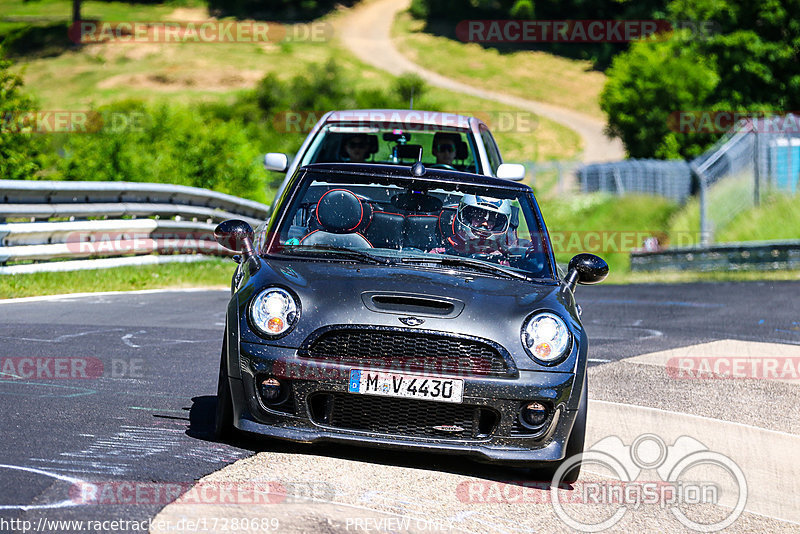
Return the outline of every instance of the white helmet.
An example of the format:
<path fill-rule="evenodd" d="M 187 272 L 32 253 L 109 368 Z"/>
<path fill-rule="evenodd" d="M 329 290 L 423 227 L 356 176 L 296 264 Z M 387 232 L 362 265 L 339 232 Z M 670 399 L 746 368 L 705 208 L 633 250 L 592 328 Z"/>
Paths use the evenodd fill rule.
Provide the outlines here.
<path fill-rule="evenodd" d="M 466 242 L 483 241 L 490 240 L 494 241 L 505 235 L 509 227 L 512 212 L 511 203 L 508 199 L 499 199 L 469 194 L 465 194 L 461 199 L 457 211 L 455 229 L 456 233 Z"/>

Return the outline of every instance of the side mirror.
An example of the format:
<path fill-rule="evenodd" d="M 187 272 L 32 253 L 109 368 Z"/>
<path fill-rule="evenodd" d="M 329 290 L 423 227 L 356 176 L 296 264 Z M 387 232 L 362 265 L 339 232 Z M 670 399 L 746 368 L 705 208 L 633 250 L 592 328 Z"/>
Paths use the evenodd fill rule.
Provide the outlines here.
<path fill-rule="evenodd" d="M 515 181 L 520 181 L 525 178 L 526 170 L 523 164 L 505 163 L 499 166 L 496 173 L 497 177 L 500 178 Z"/>
<path fill-rule="evenodd" d="M 264 167 L 268 170 L 281 172 L 285 172 L 288 168 L 289 163 L 287 155 L 282 153 L 267 153 L 264 157 Z"/>
<path fill-rule="evenodd" d="M 215 228 L 214 235 L 217 242 L 222 246 L 236 252 L 242 252 L 244 260 L 256 255 L 253 246 L 254 232 L 250 224 L 241 220 L 233 219 L 222 222 Z"/>
<path fill-rule="evenodd" d="M 590 285 L 600 283 L 607 277 L 609 270 L 608 264 L 601 258 L 593 254 L 586 253 L 582 253 L 574 256 L 570 261 L 568 265 L 568 271 L 565 280 L 567 287 L 574 291 L 577 284 L 586 285 Z"/>

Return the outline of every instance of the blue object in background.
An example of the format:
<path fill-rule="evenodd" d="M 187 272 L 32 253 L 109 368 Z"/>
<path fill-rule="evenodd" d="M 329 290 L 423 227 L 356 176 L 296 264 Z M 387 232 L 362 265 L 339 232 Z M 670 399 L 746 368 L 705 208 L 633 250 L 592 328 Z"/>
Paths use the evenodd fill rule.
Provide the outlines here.
<path fill-rule="evenodd" d="M 800 179 L 800 139 L 794 138 L 789 139 L 780 139 L 770 146 L 771 156 L 771 167 L 773 171 L 774 185 L 776 189 L 793 194 L 797 192 L 798 184 L 798 179 Z"/>

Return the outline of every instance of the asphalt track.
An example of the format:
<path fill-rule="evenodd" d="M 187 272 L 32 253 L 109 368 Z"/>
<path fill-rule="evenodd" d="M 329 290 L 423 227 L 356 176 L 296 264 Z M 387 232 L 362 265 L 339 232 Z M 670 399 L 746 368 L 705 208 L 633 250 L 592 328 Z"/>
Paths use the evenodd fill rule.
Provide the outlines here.
<path fill-rule="evenodd" d="M 149 292 L 0 301 L 0 406 L 3 416 L 0 462 L 0 531 L 22 532 L 7 521 L 72 520 L 144 520 L 157 517 L 168 525 L 152 532 L 232 531 L 234 518 L 280 519 L 280 526 L 258 531 L 403 532 L 556 532 L 572 530 L 537 490 L 521 502 L 491 499 L 485 491 L 489 484 L 522 483 L 526 475 L 516 470 L 486 466 L 456 458 L 327 446 L 307 446 L 246 440 L 228 444 L 213 442 L 210 433 L 227 290 Z M 800 361 L 800 284 L 793 282 L 733 283 L 580 287 L 578 295 L 591 344 L 590 409 L 587 448 L 612 435 L 627 445 L 649 432 L 669 446 L 685 435 L 736 463 L 747 481 L 747 505 L 729 531 L 796 531 L 800 526 L 800 472 L 794 459 L 800 447 L 800 424 L 795 414 L 800 396 L 797 379 L 675 379 L 665 367 L 674 356 L 781 357 Z M 170 504 L 152 488 L 186 489 L 206 474 L 204 481 L 277 481 L 295 495 L 267 507 Z M 630 510 L 611 530 L 688 531 L 665 507 L 647 506 Z M 180 528 L 181 517 L 228 518 L 214 529 Z M 720 506 L 693 510 L 694 515 L 709 522 L 730 512 L 730 501 Z M 583 507 L 572 514 L 585 522 L 590 514 L 600 521 L 608 506 Z M 609 472 L 587 467 L 581 481 L 608 480 Z M 101 502 L 82 492 L 88 487 L 108 490 Z M 122 490 L 126 483 L 149 493 L 133 498 Z M 48 532 L 78 531 L 51 524 Z M 45 361 L 61 357 L 60 368 Z"/>

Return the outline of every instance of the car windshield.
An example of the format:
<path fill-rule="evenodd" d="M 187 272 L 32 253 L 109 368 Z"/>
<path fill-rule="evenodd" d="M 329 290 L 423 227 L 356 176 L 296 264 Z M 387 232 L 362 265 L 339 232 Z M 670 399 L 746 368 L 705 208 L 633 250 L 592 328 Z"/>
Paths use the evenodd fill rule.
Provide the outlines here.
<path fill-rule="evenodd" d="M 309 172 L 295 186 L 297 192 L 287 209 L 279 216 L 280 224 L 270 250 L 265 230 L 256 240 L 261 253 L 321 258 L 331 261 L 351 261 L 382 264 L 402 264 L 480 272 L 512 278 L 552 279 L 554 275 L 546 236 L 540 224 L 540 218 L 530 190 L 516 187 L 488 187 L 484 185 L 415 178 L 408 176 L 374 176 L 336 172 Z"/>
<path fill-rule="evenodd" d="M 433 132 L 430 125 L 421 125 L 416 129 L 410 129 L 414 125 L 404 125 L 402 129 L 394 128 L 389 124 L 384 127 L 376 127 L 360 125 L 336 125 L 324 126 L 306 152 L 300 164 L 302 166 L 314 163 L 326 163 L 341 162 L 397 164 L 407 165 L 418 160 L 421 152 L 423 161 L 426 165 L 477 173 L 482 173 L 476 153 L 474 139 L 468 130 L 442 127 L 438 127 Z"/>

